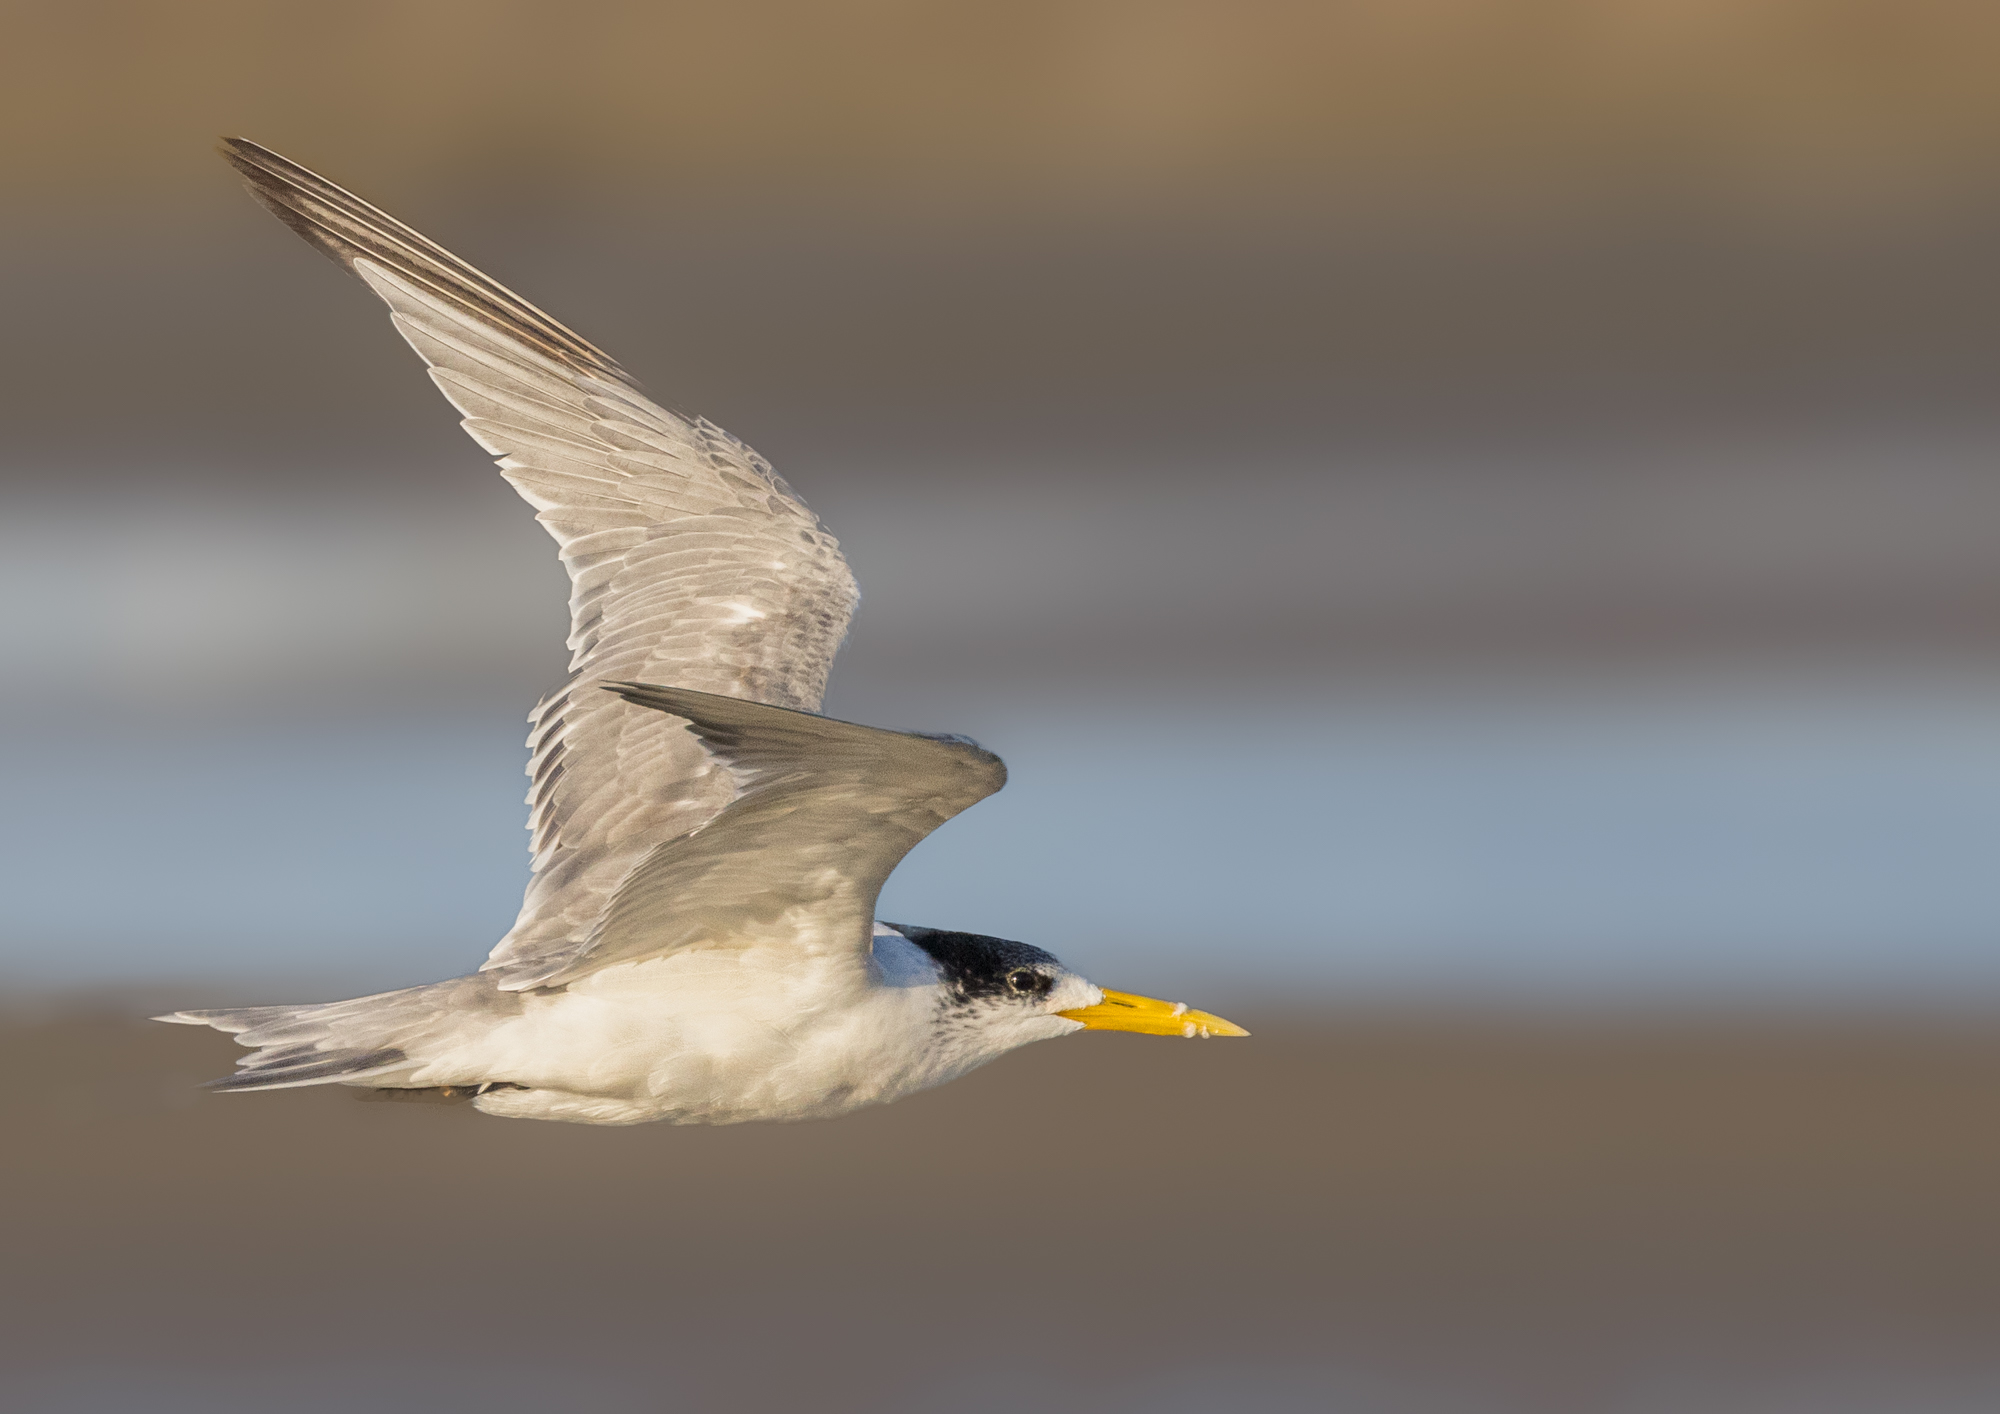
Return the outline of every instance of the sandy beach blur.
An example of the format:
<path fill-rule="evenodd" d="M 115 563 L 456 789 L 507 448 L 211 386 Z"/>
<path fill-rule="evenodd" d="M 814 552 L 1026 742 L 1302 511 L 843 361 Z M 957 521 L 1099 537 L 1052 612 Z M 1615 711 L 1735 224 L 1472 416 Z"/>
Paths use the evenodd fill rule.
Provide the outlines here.
<path fill-rule="evenodd" d="M 9 1410 L 86 1411 L 828 1411 L 1560 1411 L 1963 1411 L 1999 1399 L 1999 1032 L 1963 1023 L 1273 1014 L 1259 1007 L 1240 1046 L 1090 1036 L 1030 1048 L 946 1089 L 833 1124 L 606 1130 L 494 1120 L 457 1108 L 361 1101 L 345 1091 L 201 1096 L 192 1085 L 229 1064 L 223 1039 L 103 1014 L 14 1020 L 0 1034 L 8 1085 L 0 1113 L 8 1217 L 0 1260 L 0 1348 Z"/>

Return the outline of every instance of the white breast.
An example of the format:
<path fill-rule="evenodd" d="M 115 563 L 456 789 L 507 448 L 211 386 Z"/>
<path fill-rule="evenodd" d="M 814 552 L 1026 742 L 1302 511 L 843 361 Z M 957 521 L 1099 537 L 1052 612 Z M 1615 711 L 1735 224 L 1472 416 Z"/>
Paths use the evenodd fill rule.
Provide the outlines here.
<path fill-rule="evenodd" d="M 978 1063 L 978 1058 L 938 1055 L 934 1040 L 942 993 L 937 965 L 919 948 L 894 933 L 878 936 L 864 966 L 851 946 L 801 948 L 797 931 L 786 925 L 783 943 L 750 941 L 680 952 L 596 972 L 561 991 L 524 996 L 522 1010 L 412 1077 L 417 1085 L 468 1071 L 529 1088 L 492 1090 L 476 1102 L 490 1114 L 634 1123 L 661 1119 L 711 1123 L 829 1117 L 941 1083 Z"/>

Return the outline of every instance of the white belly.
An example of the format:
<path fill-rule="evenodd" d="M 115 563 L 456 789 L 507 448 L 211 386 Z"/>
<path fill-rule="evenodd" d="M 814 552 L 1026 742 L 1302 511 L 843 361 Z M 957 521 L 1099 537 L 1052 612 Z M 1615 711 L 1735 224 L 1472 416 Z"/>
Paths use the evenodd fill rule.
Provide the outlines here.
<path fill-rule="evenodd" d="M 872 963 L 849 949 L 801 950 L 793 936 L 785 946 L 736 946 L 693 950 L 602 970 L 558 992 L 526 995 L 522 1010 L 442 1053 L 410 1078 L 413 1084 L 465 1083 L 470 1077 L 527 1088 L 494 1088 L 475 1101 L 488 1114 L 615 1123 L 661 1120 L 713 1123 L 829 1117 L 901 1097 L 969 1070 L 980 1058 L 947 1059 L 933 1045 L 940 992 L 934 963 L 902 938 L 879 939 Z"/>

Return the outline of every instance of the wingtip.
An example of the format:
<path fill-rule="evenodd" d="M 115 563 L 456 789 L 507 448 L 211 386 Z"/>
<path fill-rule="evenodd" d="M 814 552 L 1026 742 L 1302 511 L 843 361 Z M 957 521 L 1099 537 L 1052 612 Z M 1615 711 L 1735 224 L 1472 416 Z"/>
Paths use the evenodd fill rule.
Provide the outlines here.
<path fill-rule="evenodd" d="M 217 151 L 243 178 L 253 197 L 320 252 L 351 270 L 364 257 L 424 286 L 433 295 L 583 375 L 605 379 L 636 391 L 639 385 L 613 358 L 544 312 L 407 225 L 320 174 L 250 139 L 226 134 L 217 140 Z"/>
<path fill-rule="evenodd" d="M 635 705 L 663 710 L 668 710 L 662 703 L 697 702 L 712 697 L 731 702 L 746 700 L 722 694 L 705 693 L 695 690 L 635 681 L 606 681 L 599 684 L 602 689 L 616 694 Z"/>
<path fill-rule="evenodd" d="M 277 156 L 271 150 L 247 138 L 227 134 L 217 137 L 215 151 L 239 171 L 258 168 L 261 164 L 257 159 Z"/>

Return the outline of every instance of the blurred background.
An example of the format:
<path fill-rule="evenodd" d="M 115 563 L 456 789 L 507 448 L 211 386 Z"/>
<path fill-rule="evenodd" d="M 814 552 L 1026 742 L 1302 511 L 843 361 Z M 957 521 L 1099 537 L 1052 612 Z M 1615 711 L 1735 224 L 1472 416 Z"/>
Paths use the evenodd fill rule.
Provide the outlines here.
<path fill-rule="evenodd" d="M 415 3 L 0 5 L 0 727 L 0 1047 L 10 1059 L 0 1164 L 0 1389 L 35 1410 L 428 1409 L 1959 1411 L 1999 1406 L 2000 741 L 2000 13 L 1943 0 L 689 5 Z M 454 420 L 367 292 L 254 207 L 210 148 L 245 134 L 357 189 L 606 347 L 665 403 L 709 416 L 766 453 L 841 539 L 865 595 L 827 710 L 888 726 L 969 732 L 1008 758 L 1010 788 L 923 845 L 889 886 L 884 915 L 1030 939 L 1107 983 L 1208 1004 L 1258 1033 L 1240 1046 L 1177 1049 L 1101 1037 L 1030 1054 L 884 1113 L 807 1129 L 593 1133 L 314 1094 L 196 1098 L 229 1044 L 130 1020 L 149 1008 L 379 991 L 470 969 L 511 922 L 525 875 L 523 714 L 563 674 L 564 580 L 547 538 Z"/>

